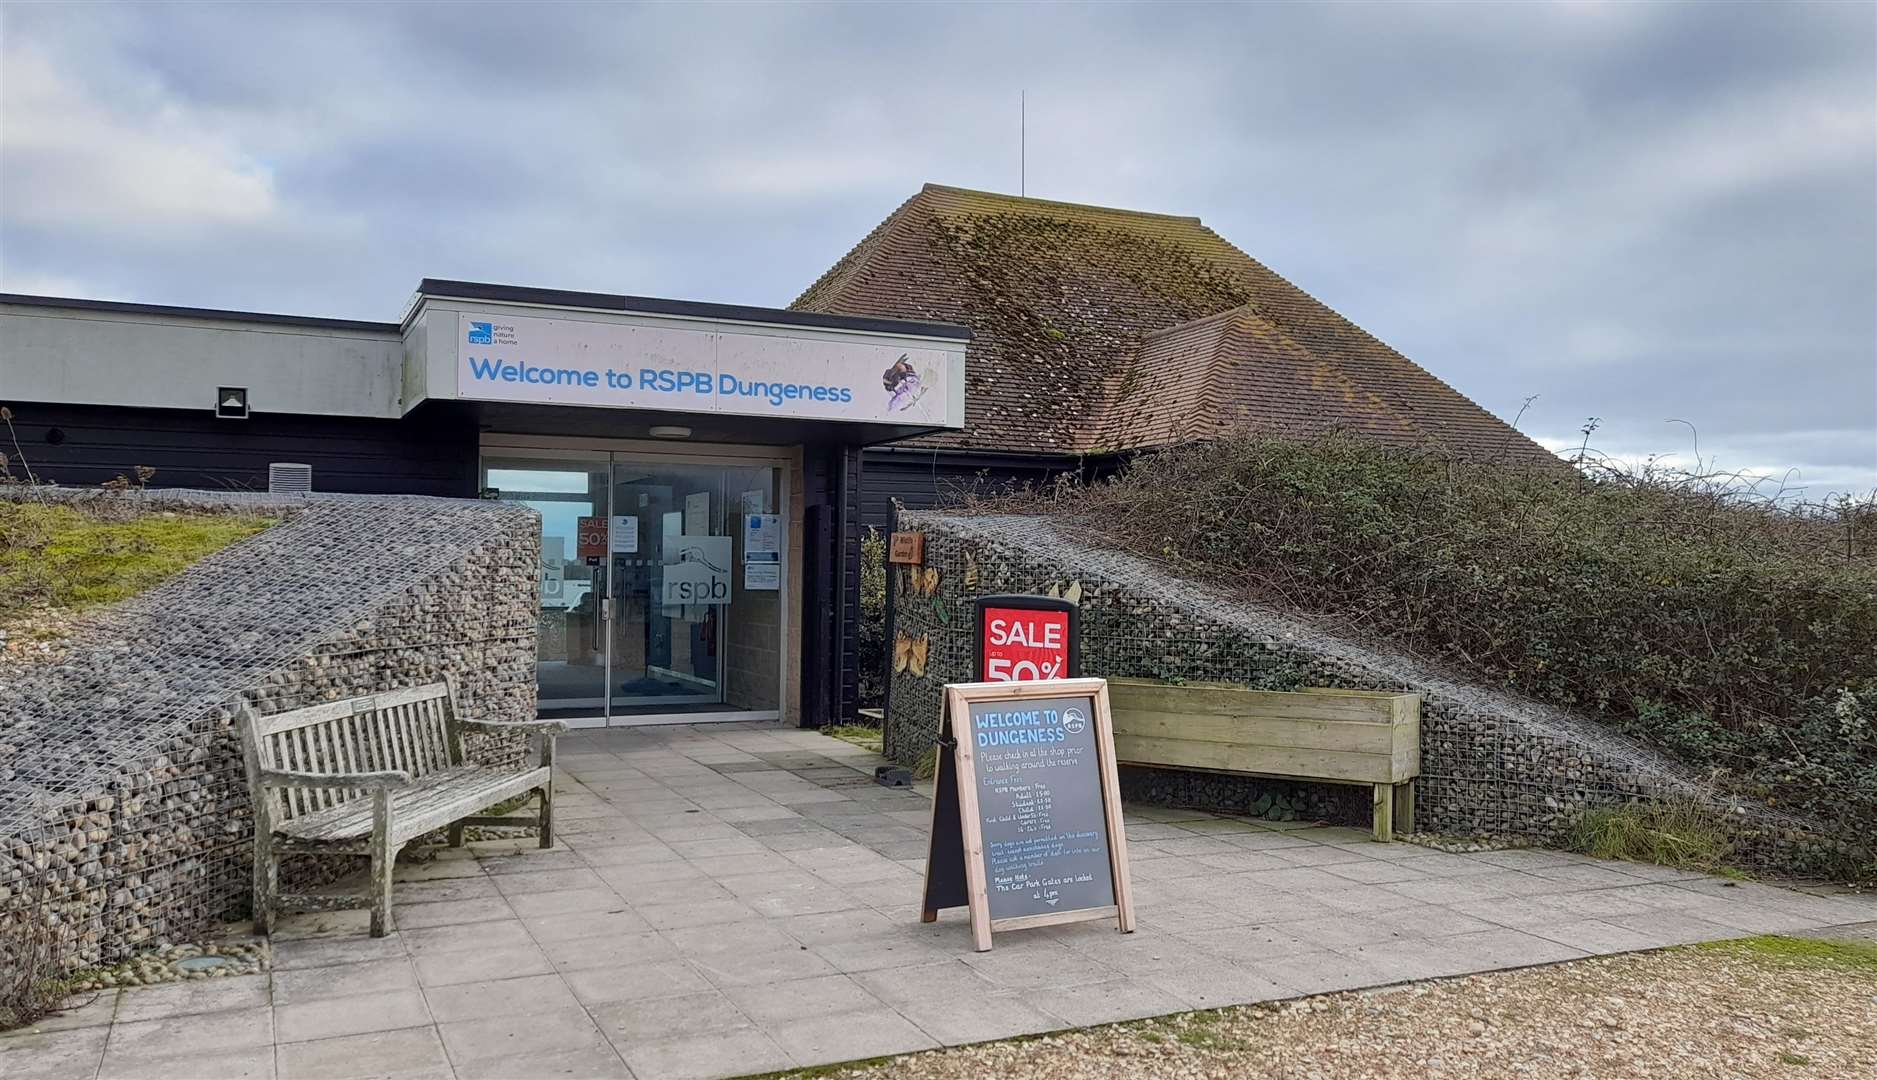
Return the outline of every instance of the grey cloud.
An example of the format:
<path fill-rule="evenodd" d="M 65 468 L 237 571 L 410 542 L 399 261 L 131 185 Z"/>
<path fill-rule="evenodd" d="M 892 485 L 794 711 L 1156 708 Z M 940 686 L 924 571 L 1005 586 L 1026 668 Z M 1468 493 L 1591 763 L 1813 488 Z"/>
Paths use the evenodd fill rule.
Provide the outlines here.
<path fill-rule="evenodd" d="M 1503 416 L 1537 393 L 1523 427 L 1565 441 L 1586 415 L 1605 418 L 1597 441 L 1626 456 L 1688 448 L 1674 416 L 1699 424 L 1703 451 L 1739 466 L 1796 466 L 1845 487 L 1877 484 L 1877 10 L 1865 5 L 1424 5 L 992 7 L 490 5 L 10 6 L 1 13 L 9 49 L 45 59 L 94 106 L 136 130 L 172 117 L 267 168 L 277 209 L 263 222 L 177 221 L 147 231 L 39 221 L 23 211 L 43 164 L 1 136 L 0 281 L 71 281 L 110 297 L 384 318 L 423 274 L 774 304 L 785 303 L 926 179 L 1007 190 L 1017 186 L 1017 92 L 1029 91 L 1028 181 L 1031 194 L 1194 215 Z M 0 96 L 14 96 L 23 77 L 9 64 Z"/>

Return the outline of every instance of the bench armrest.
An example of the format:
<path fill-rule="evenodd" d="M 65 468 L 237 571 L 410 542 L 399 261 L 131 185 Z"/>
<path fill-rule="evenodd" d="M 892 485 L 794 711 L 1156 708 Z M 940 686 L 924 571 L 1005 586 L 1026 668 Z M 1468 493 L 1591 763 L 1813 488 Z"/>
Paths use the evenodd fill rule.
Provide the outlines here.
<path fill-rule="evenodd" d="M 565 721 L 546 719 L 540 719 L 521 721 L 497 721 L 462 718 L 458 722 L 464 725 L 497 730 L 517 730 L 529 732 L 539 732 L 556 735 L 566 733 L 570 727 Z"/>
<path fill-rule="evenodd" d="M 261 770 L 260 781 L 264 787 L 315 789 L 326 788 L 351 788 L 371 790 L 399 788 L 410 786 L 413 781 L 409 773 L 401 770 L 392 770 L 363 773 L 316 773 L 274 770 Z"/>

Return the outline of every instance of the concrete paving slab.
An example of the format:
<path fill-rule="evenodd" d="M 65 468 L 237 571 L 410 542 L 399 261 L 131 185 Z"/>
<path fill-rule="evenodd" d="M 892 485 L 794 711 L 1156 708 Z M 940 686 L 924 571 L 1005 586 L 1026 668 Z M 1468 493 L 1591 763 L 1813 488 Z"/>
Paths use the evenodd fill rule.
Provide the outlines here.
<path fill-rule="evenodd" d="M 618 1048 L 622 1057 L 639 1080 L 705 1080 L 785 1069 L 794 1066 L 794 1059 L 765 1032 L 755 1026 L 723 1033 L 627 1044 Z"/>
<path fill-rule="evenodd" d="M 186 1053 L 164 1057 L 141 1057 L 107 1053 L 99 1074 L 100 1080 L 271 1080 L 275 1075 L 275 1049 L 271 1046 L 255 1048 Z"/>
<path fill-rule="evenodd" d="M 123 990 L 114 1017 L 119 1022 L 162 1019 L 175 1016 L 268 1006 L 271 1001 L 270 981 L 266 974 L 183 981 L 153 986 L 130 987 Z"/>
<path fill-rule="evenodd" d="M 430 1025 L 432 1017 L 423 992 L 408 990 L 324 998 L 274 1007 L 275 1041 L 287 1043 Z"/>
<path fill-rule="evenodd" d="M 1808 893 L 1536 849 L 1458 854 L 1370 841 L 1361 829 L 1272 824 L 1192 811 L 1129 806 L 1140 931 L 1120 936 L 1111 924 L 1075 924 L 999 935 L 993 952 L 975 953 L 963 911 L 945 911 L 935 925 L 917 921 L 931 786 L 910 792 L 875 788 L 845 765 L 872 760 L 843 750 L 837 765 L 820 736 L 767 725 L 689 725 L 570 735 L 563 743 L 561 845 L 542 853 L 527 839 L 477 843 L 398 870 L 397 934 L 370 940 L 363 911 L 300 916 L 282 922 L 271 977 L 186 983 L 110 994 L 53 1030 L 0 1037 L 0 1072 L 33 1080 L 96 1080 L 105 1075 L 303 1077 L 720 1077 L 1163 1014 L 1764 932 L 1809 933 L 1846 923 L 1877 924 L 1877 899 Z"/>
<path fill-rule="evenodd" d="M 94 1026 L 78 1029 L 55 1032 L 22 1031 L 0 1036 L 0 1074 L 11 1080 L 92 1080 L 97 1076 L 111 1028 Z"/>
<path fill-rule="evenodd" d="M 577 1078 L 581 1080 L 634 1080 L 632 1073 L 612 1046 L 603 1044 L 579 1049 L 457 1062 L 454 1069 L 457 1080 L 514 1080 L 519 1077 L 560 1078 Z"/>
<path fill-rule="evenodd" d="M 936 1040 L 897 1012 L 889 1009 L 879 1009 L 871 1012 L 807 1016 L 763 1029 L 800 1066 L 812 1066 L 934 1049 L 939 1045 Z"/>
<path fill-rule="evenodd" d="M 110 1049 L 112 1053 L 142 1057 L 164 1057 L 191 1052 L 247 1048 L 271 1045 L 274 1041 L 273 1010 L 266 1006 L 149 1020 L 115 1023 L 110 1030 Z"/>
<path fill-rule="evenodd" d="M 421 957 L 451 952 L 522 947 L 531 944 L 533 940 L 519 920 L 511 918 L 505 921 L 415 929 L 400 933 L 410 955 Z"/>
<path fill-rule="evenodd" d="M 545 943 L 542 947 L 555 969 L 563 973 L 598 968 L 618 967 L 630 964 L 656 963 L 680 960 L 681 955 L 674 946 L 654 931 L 629 935 L 574 939 Z"/>
<path fill-rule="evenodd" d="M 363 1080 L 367 1078 L 396 1077 L 400 1080 L 453 1080 L 454 1073 L 435 1027 L 423 1027 L 280 1045 L 275 1053 L 278 1080 Z"/>
<path fill-rule="evenodd" d="M 580 1005 L 568 984 L 559 975 L 550 974 L 426 987 L 424 993 L 431 1014 L 438 1023 L 474 1020 L 493 1017 L 522 1016 L 565 1010 Z"/>
<path fill-rule="evenodd" d="M 549 973 L 554 970 L 553 965 L 539 947 L 531 944 L 525 946 L 498 948 L 479 951 L 456 951 L 417 956 L 415 963 L 418 977 L 425 986 L 441 986 L 462 983 L 494 980 Z"/>
<path fill-rule="evenodd" d="M 726 988 L 723 993 L 742 1013 L 753 1021 L 772 1029 L 779 1024 L 810 1017 L 873 1012 L 887 1006 L 848 976 L 836 974 L 778 982 Z"/>
<path fill-rule="evenodd" d="M 298 1003 L 303 1001 L 368 993 L 416 989 L 418 984 L 415 968 L 408 957 L 398 956 L 389 958 L 273 972 L 272 980 L 273 1003 L 277 1005 Z"/>
<path fill-rule="evenodd" d="M 434 927 L 507 920 L 515 916 L 507 902 L 499 896 L 414 903 L 398 903 L 395 913 L 395 920 L 401 932 Z"/>
<path fill-rule="evenodd" d="M 754 1024 L 723 992 L 709 990 L 699 993 L 648 999 L 599 1007 L 592 1010 L 592 1016 L 608 1039 L 616 1046 L 722 1033 L 750 1027 Z"/>
<path fill-rule="evenodd" d="M 489 1017 L 440 1024 L 437 1029 L 450 1059 L 454 1063 L 571 1051 L 602 1051 L 609 1046 L 585 1008 L 574 1006 L 520 1016 Z"/>

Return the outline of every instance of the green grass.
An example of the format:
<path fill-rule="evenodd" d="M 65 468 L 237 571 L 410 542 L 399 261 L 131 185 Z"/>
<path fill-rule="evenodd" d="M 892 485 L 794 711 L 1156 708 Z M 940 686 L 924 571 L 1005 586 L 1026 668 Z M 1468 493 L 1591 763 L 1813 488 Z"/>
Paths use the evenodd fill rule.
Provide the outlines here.
<path fill-rule="evenodd" d="M 914 779 L 922 781 L 933 779 L 936 775 L 938 767 L 938 752 L 936 747 L 931 747 L 925 751 L 911 769 Z"/>
<path fill-rule="evenodd" d="M 1655 803 L 1636 803 L 1591 811 L 1580 819 L 1566 843 L 1570 850 L 1600 858 L 1616 859 L 1722 873 L 1733 846 L 1721 828 L 1714 809 L 1693 801 L 1668 801 Z M 1727 876 L 1740 876 L 1737 871 Z"/>
<path fill-rule="evenodd" d="M 192 514 L 148 514 L 124 520 L 104 520 L 64 505 L 0 502 L 0 610 L 38 604 L 74 610 L 119 601 L 155 586 L 200 559 L 271 525 L 273 520 L 259 516 Z"/>
<path fill-rule="evenodd" d="M 1696 948 L 1738 953 L 1779 962 L 1785 965 L 1802 967 L 1829 966 L 1853 969 L 1877 974 L 1877 943 L 1788 937 L 1779 935 L 1764 935 L 1750 938 L 1704 943 Z"/>
<path fill-rule="evenodd" d="M 879 728 L 860 725 L 835 725 L 823 729 L 823 734 L 852 744 L 877 753 L 883 753 L 883 734 Z"/>

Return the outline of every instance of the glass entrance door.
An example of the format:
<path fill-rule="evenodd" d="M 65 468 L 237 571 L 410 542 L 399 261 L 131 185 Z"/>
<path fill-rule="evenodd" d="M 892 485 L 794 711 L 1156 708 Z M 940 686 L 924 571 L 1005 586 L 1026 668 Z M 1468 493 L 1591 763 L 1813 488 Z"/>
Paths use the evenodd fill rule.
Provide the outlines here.
<path fill-rule="evenodd" d="M 612 563 L 612 672 L 610 713 L 617 716 L 776 710 L 779 702 L 779 541 L 776 467 L 625 459 L 613 463 L 613 528 L 632 550 L 616 553 Z M 775 545 L 775 563 L 766 552 Z"/>
<path fill-rule="evenodd" d="M 483 489 L 495 489 L 501 499 L 529 506 L 541 513 L 542 537 L 537 648 L 538 707 L 546 715 L 604 715 L 608 684 L 604 600 L 607 594 L 606 567 L 591 549 L 591 525 L 606 512 L 610 470 L 605 463 L 558 462 L 523 459 L 484 459 Z M 581 550 L 584 523 L 588 548 Z"/>
<path fill-rule="evenodd" d="M 497 498 L 530 506 L 543 515 L 537 674 L 541 713 L 591 723 L 641 723 L 669 719 L 738 719 L 777 715 L 781 700 L 783 640 L 781 470 L 774 465 L 621 453 L 593 454 L 590 461 L 485 455 L 484 485 Z"/>

